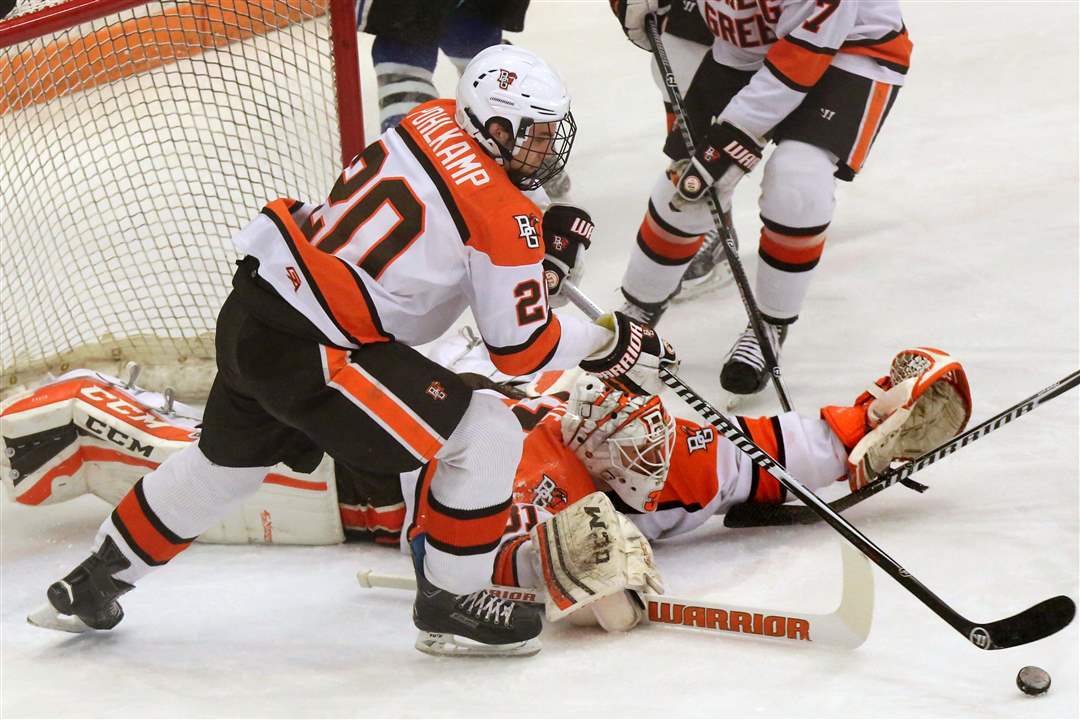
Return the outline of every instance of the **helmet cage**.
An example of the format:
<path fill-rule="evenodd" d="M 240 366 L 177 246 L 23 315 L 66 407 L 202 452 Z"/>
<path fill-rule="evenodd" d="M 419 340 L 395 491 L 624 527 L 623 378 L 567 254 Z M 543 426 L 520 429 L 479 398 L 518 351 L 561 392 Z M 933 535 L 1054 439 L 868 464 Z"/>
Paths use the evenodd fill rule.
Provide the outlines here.
<path fill-rule="evenodd" d="M 656 501 L 666 482 L 676 438 L 675 421 L 662 405 L 658 407 L 646 407 L 636 413 L 620 428 L 606 440 L 609 456 L 609 466 L 603 474 L 603 478 L 617 495 L 628 505 L 637 511 L 650 512 L 656 509 Z"/>
<path fill-rule="evenodd" d="M 512 148 L 508 148 L 499 143 L 469 108 L 464 108 L 468 118 L 488 142 L 488 147 L 497 149 L 499 155 L 496 159 L 504 168 L 514 185 L 524 191 L 535 190 L 561 172 L 567 163 L 576 135 L 577 127 L 572 112 L 568 111 L 563 118 L 537 122 L 530 118 L 521 118 Z M 497 122 L 512 133 L 512 123 L 507 118 L 495 116 L 489 119 L 487 123 Z M 549 126 L 553 124 L 554 128 L 549 136 L 537 140 L 537 126 Z M 547 149 L 542 152 L 531 149 L 537 143 L 547 143 Z"/>

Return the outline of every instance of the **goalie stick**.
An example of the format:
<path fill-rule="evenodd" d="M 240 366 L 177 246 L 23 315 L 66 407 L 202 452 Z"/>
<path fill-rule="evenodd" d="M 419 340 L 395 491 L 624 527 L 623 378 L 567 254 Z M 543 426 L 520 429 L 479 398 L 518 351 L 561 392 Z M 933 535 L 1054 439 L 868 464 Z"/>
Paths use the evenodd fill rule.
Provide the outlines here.
<path fill-rule="evenodd" d="M 749 281 L 738 255 L 738 245 L 730 215 L 723 213 L 715 187 L 710 186 L 706 194 L 706 198 L 716 230 L 722 238 L 722 247 L 737 287 L 756 339 L 760 348 L 780 403 L 785 412 L 792 411 L 792 406 L 783 384 L 777 356 L 766 336 L 764 321 L 751 289 Z M 645 23 L 653 55 L 664 79 L 665 88 L 674 111 L 683 142 L 690 158 L 695 156 L 695 145 L 684 103 L 659 32 L 656 15 L 647 14 Z"/>
<path fill-rule="evenodd" d="M 861 532 L 833 510 L 766 453 L 735 424 L 726 418 L 672 372 L 662 367 L 659 372 L 660 379 L 757 465 L 771 474 L 787 489 L 860 551 L 976 647 L 985 650 L 1001 649 L 1030 643 L 1057 632 L 1070 624 L 1075 615 L 1075 601 L 1061 594 L 1045 600 L 1015 615 L 987 623 L 975 623 L 958 613 Z M 596 318 L 602 310 L 572 284 L 564 281 L 562 292 L 589 317 Z"/>
<path fill-rule="evenodd" d="M 873 574 L 865 557 L 846 543 L 841 545 L 842 573 L 841 601 L 836 610 L 828 614 L 815 614 L 741 606 L 715 600 L 681 599 L 665 595 L 645 594 L 639 595 L 646 609 L 643 620 L 649 624 L 673 626 L 699 632 L 741 636 L 794 644 L 852 649 L 862 645 L 869 633 L 873 615 L 874 597 Z M 370 569 L 357 572 L 357 580 L 364 588 L 386 588 L 415 591 L 417 582 L 413 576 L 381 574 Z M 527 603 L 542 604 L 546 596 L 545 590 L 493 585 L 486 589 L 501 598 Z"/>
<path fill-rule="evenodd" d="M 889 470 L 864 487 L 830 503 L 829 507 L 836 512 L 842 512 L 896 483 L 904 483 L 914 473 L 950 455 L 959 449 L 974 442 L 1080 384 L 1080 369 L 1062 379 L 919 457 Z M 744 503 L 731 508 L 725 516 L 724 526 L 737 528 L 812 524 L 820 519 L 820 515 L 808 507 L 796 505 L 769 505 Z M 916 488 L 921 492 L 927 488 L 918 483 Z"/>

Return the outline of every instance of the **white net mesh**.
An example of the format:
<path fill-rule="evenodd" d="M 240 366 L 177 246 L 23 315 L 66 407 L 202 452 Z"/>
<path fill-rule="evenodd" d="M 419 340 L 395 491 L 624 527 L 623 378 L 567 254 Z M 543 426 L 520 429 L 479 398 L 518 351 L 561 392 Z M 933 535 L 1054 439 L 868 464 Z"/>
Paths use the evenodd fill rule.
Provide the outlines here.
<path fill-rule="evenodd" d="M 43 374 L 80 366 L 101 367 L 115 373 L 131 359 L 145 365 L 144 378 L 167 382 L 189 396 L 205 390 L 212 371 L 215 314 L 229 291 L 235 256 L 229 238 L 270 199 L 281 196 L 305 199 L 323 198 L 341 167 L 330 23 L 326 7 L 303 0 L 202 0 L 153 2 L 0 49 L 0 199 L 0 284 L 2 328 L 0 355 L 5 390 L 23 386 Z M 29 11 L 22 5 L 7 20 Z M 30 10 L 57 3 L 35 2 Z"/>

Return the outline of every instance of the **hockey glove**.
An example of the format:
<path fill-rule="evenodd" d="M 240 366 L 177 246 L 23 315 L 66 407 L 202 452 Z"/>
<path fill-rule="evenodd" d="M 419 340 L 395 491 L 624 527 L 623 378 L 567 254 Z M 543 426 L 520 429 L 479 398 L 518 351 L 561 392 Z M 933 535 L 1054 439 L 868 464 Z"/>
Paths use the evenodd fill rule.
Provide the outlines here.
<path fill-rule="evenodd" d="M 650 395 L 659 393 L 664 386 L 658 377 L 661 367 L 676 373 L 678 366 L 678 360 L 672 347 L 658 335 L 655 330 L 632 319 L 620 312 L 612 312 L 597 318 L 596 323 L 614 332 L 612 341 L 579 363 L 582 369 L 595 375 L 615 389 L 639 395 Z"/>
<path fill-rule="evenodd" d="M 821 415 L 848 450 L 849 486 L 853 492 L 871 482 L 888 469 L 893 460 L 907 460 L 918 456 L 961 433 L 970 417 L 972 408 L 971 395 L 964 368 L 955 358 L 936 348 L 920 347 L 903 350 L 894 357 L 889 376 L 880 379 L 850 407 L 829 406 L 822 409 Z"/>
<path fill-rule="evenodd" d="M 588 213 L 581 209 L 566 205 L 552 205 L 544 214 L 542 224 L 545 252 L 543 263 L 545 281 L 547 286 L 549 302 L 552 307 L 559 307 L 565 304 L 567 300 L 561 293 L 563 281 L 567 279 L 577 286 L 584 271 L 584 251 L 589 248 L 594 226 Z"/>
<path fill-rule="evenodd" d="M 762 157 L 762 144 L 729 122 L 724 121 L 710 126 L 706 137 L 676 183 L 676 190 L 681 197 L 690 202 L 700 200 L 712 184 L 716 186 L 722 211 L 730 210 L 733 188 L 745 174 L 753 170 Z"/>
<path fill-rule="evenodd" d="M 619 21 L 628 39 L 640 48 L 651 52 L 651 48 L 645 28 L 645 19 L 648 14 L 665 15 L 670 9 L 670 0 L 610 0 L 611 7 Z"/>

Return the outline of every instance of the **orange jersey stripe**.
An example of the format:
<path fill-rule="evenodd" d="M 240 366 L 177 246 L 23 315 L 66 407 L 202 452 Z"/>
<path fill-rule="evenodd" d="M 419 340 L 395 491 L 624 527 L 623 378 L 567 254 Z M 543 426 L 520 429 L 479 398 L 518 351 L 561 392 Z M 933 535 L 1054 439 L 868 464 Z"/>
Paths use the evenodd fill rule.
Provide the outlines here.
<path fill-rule="evenodd" d="M 358 344 L 387 341 L 388 337 L 378 330 L 378 325 L 372 317 L 366 296 L 361 288 L 363 283 L 349 268 L 348 263 L 334 256 L 317 249 L 309 243 L 290 215 L 288 203 L 283 198 L 271 202 L 263 209 L 276 220 L 280 229 L 288 235 L 287 241 L 322 297 L 325 309 L 339 327 Z"/>
<path fill-rule="evenodd" d="M 40 504 L 49 498 L 52 492 L 52 483 L 55 478 L 72 476 L 80 469 L 85 462 L 114 462 L 147 468 L 151 470 L 157 468 L 160 463 L 140 458 L 136 458 L 113 450 L 94 447 L 83 447 L 42 476 L 30 489 L 20 494 L 16 499 L 20 504 L 35 505 Z"/>
<path fill-rule="evenodd" d="M 561 325 L 557 315 L 549 311 L 548 321 L 534 337 L 530 337 L 523 347 L 510 350 L 488 347 L 490 357 L 496 368 L 507 375 L 516 376 L 531 374 L 543 366 L 556 350 L 561 338 Z"/>
<path fill-rule="evenodd" d="M 815 85 L 832 62 L 834 53 L 826 51 L 817 51 L 796 43 L 786 37 L 778 40 L 767 53 L 766 60 L 770 67 L 781 74 L 786 83 L 807 90 Z"/>
<path fill-rule="evenodd" d="M 763 228 L 760 237 L 760 251 L 777 260 L 793 265 L 802 265 L 819 260 L 822 255 L 825 242 L 825 234 L 802 237 L 783 235 Z"/>
<path fill-rule="evenodd" d="M 779 461 L 779 442 L 771 418 L 767 417 L 755 418 L 742 417 L 742 419 L 753 441 L 772 458 Z M 778 480 L 756 465 L 753 470 L 756 481 L 756 486 L 750 501 L 764 503 L 779 503 L 783 501 L 784 494 Z"/>
<path fill-rule="evenodd" d="M 867 156 L 878 129 L 886 107 L 888 103 L 888 99 L 893 86 L 885 83 L 875 82 L 872 89 L 867 111 L 864 115 L 858 138 L 847 164 L 854 172 L 859 172 Z"/>
<path fill-rule="evenodd" d="M 124 497 L 114 511 L 113 516 L 114 524 L 135 551 L 150 565 L 161 565 L 189 546 L 193 539 L 182 539 L 169 532 L 160 522 L 146 503 L 143 493 L 141 479 Z"/>
<path fill-rule="evenodd" d="M 397 398 L 381 388 L 356 365 L 348 364 L 338 370 L 327 383 L 339 390 L 367 412 L 382 426 L 425 461 L 430 460 L 441 448 L 445 441 L 424 424 L 408 407 Z"/>
<path fill-rule="evenodd" d="M 885 64 L 895 66 L 896 71 L 905 72 L 910 66 L 910 60 L 913 48 L 913 44 L 905 28 L 901 33 L 883 42 L 870 45 L 846 45 L 840 49 L 841 53 L 866 56 L 876 60 L 884 61 Z"/>

